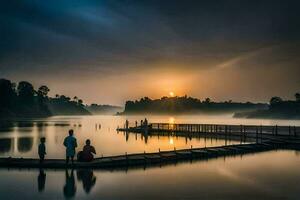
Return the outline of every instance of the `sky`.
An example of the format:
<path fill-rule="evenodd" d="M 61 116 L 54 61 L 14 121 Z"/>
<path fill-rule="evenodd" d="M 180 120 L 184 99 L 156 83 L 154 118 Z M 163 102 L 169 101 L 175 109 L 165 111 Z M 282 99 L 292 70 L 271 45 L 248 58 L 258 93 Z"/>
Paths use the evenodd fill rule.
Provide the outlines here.
<path fill-rule="evenodd" d="M 300 91 L 300 1 L 294 0 L 178 0 L 60 0 L 2 0 L 0 8 L 0 78 L 7 78 L 16 82 L 24 80 L 32 82 L 35 86 L 46 85 L 51 89 L 50 95 L 63 94 L 70 96 L 78 96 L 88 103 L 110 104 L 123 105 L 126 100 L 144 97 L 156 98 L 167 96 L 172 92 L 177 96 L 187 95 L 202 99 L 209 97 L 216 102 L 224 100 L 266 102 L 273 96 L 280 96 L 286 99 L 292 98 L 295 93 Z"/>

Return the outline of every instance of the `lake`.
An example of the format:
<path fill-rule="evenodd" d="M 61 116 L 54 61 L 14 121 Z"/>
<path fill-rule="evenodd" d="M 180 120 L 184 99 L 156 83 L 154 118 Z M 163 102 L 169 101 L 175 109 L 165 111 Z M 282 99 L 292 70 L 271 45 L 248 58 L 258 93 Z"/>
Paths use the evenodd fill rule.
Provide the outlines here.
<path fill-rule="evenodd" d="M 42 171 L 36 170 L 14 170 L 0 169 L 0 199 L 69 199 L 73 197 L 76 199 L 100 199 L 113 200 L 122 199 L 126 200 L 155 199 L 196 199 L 250 199 L 262 200 L 269 199 L 294 199 L 296 200 L 300 198 L 299 186 L 300 182 L 300 156 L 299 152 L 289 151 L 274 151 L 239 157 L 221 158 L 214 160 L 191 163 L 186 163 L 159 168 L 139 169 L 124 171 L 78 170 L 70 171 L 66 172 L 61 170 L 57 171 L 49 170 Z"/>
<path fill-rule="evenodd" d="M 207 161 L 203 161 L 143 169 L 132 169 L 125 171 L 86 170 L 62 171 L 47 170 L 43 171 L 33 170 L 0 169 L 0 199 L 61 199 L 74 197 L 80 199 L 206 199 L 231 199 L 235 198 L 242 199 L 299 199 L 300 195 L 299 189 L 300 175 L 300 157 L 298 151 L 273 151 L 250 155 L 221 158 Z M 2 123 L 0 131 L 0 157 L 6 157 L 10 156 L 17 157 L 37 157 L 37 148 L 40 137 L 46 137 L 47 153 L 47 158 L 64 158 L 65 150 L 62 144 L 64 139 L 67 135 L 69 129 L 73 129 L 79 145 L 78 149 L 82 148 L 86 139 L 90 139 L 97 150 L 97 156 L 114 155 L 138 152 L 155 152 L 159 149 L 164 150 L 180 149 L 184 148 L 212 146 L 224 145 L 225 141 L 221 139 L 190 138 L 170 136 L 154 136 L 146 138 L 141 135 L 117 133 L 116 128 L 123 126 L 127 118 L 132 126 L 145 116 L 59 116 L 45 119 L 22 120 Z M 275 125 L 300 125 L 300 120 L 270 120 L 248 119 L 235 119 L 228 115 L 208 116 L 203 115 L 199 116 L 146 116 L 149 122 L 234 124 Z M 227 144 L 241 143 L 239 141 L 227 141 Z"/>

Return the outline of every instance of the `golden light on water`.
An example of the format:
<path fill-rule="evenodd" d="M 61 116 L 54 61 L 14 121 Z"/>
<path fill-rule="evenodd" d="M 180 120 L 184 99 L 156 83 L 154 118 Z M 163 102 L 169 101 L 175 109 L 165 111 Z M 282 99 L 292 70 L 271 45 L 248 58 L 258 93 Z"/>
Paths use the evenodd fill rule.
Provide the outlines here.
<path fill-rule="evenodd" d="M 169 142 L 172 146 L 174 143 L 174 142 L 173 138 L 170 138 Z"/>
<path fill-rule="evenodd" d="M 169 125 L 170 123 L 169 128 L 172 129 L 174 128 L 175 118 L 174 117 L 170 117 L 169 120 Z"/>

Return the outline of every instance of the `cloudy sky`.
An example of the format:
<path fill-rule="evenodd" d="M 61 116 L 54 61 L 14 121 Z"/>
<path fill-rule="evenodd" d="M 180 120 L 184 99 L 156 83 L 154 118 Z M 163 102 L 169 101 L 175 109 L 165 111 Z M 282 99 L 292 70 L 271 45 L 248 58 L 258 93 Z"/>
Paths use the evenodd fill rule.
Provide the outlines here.
<path fill-rule="evenodd" d="M 172 91 L 177 95 L 189 95 L 200 98 L 210 97 L 214 100 L 256 101 L 267 102 L 271 96 L 281 96 L 285 98 L 292 98 L 294 93 L 300 90 L 300 2 L 296 0 L 194 0 L 118 0 L 2 0 L 0 8 L 0 77 L 15 81 L 26 80 L 33 82 L 35 86 L 46 84 L 51 88 L 51 95 L 62 94 L 81 97 L 86 103 L 108 103 L 122 105 L 126 100 L 147 96 L 155 98 L 167 95 Z"/>

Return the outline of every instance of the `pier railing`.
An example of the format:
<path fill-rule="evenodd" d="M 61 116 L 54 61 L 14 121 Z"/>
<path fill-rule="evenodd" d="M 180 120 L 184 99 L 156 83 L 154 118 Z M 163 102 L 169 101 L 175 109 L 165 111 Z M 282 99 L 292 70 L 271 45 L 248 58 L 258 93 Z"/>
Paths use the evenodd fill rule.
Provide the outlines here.
<path fill-rule="evenodd" d="M 161 123 L 152 123 L 150 124 L 149 125 L 149 130 L 154 131 L 164 131 L 185 132 L 189 132 L 194 133 L 192 132 L 203 133 L 229 133 L 250 134 L 265 134 L 283 136 L 295 136 L 299 135 L 300 127 L 293 126 L 263 125 L 237 125 L 215 124 L 183 124 Z"/>

